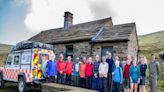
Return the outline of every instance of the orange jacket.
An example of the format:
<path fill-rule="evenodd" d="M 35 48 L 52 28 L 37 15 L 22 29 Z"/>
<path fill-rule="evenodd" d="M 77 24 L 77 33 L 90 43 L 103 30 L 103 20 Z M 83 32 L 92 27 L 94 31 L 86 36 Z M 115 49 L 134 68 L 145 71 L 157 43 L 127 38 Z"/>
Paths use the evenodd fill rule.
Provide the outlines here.
<path fill-rule="evenodd" d="M 80 66 L 79 72 L 80 76 L 80 78 L 85 78 L 85 76 L 86 64 L 85 63 L 81 63 Z"/>

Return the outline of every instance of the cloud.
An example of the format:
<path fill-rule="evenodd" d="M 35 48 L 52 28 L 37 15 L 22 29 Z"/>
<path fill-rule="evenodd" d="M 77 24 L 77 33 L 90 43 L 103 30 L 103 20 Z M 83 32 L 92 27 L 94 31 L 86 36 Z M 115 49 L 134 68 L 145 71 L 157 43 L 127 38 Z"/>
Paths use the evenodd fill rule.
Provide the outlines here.
<path fill-rule="evenodd" d="M 112 7 L 110 7 L 109 0 L 88 0 L 88 6 L 93 14 L 96 20 L 97 19 L 107 17 L 111 16 L 109 17 L 115 17 L 116 16 L 116 12 L 113 11 Z"/>
<path fill-rule="evenodd" d="M 76 25 L 76 23 L 85 22 L 91 20 L 92 20 L 93 17 L 91 12 L 89 8 L 87 7 L 87 3 L 86 1 L 72 0 L 39 0 L 39 2 L 36 0 L 31 0 L 31 4 L 29 10 L 31 12 L 27 13 L 25 20 L 24 21 L 24 22 L 27 27 L 32 32 L 39 32 L 43 30 L 51 29 L 59 27 L 62 27 L 63 25 L 64 17 L 63 19 L 64 13 L 65 11 L 69 11 L 73 13 L 74 15 L 74 19 L 73 21 Z"/>

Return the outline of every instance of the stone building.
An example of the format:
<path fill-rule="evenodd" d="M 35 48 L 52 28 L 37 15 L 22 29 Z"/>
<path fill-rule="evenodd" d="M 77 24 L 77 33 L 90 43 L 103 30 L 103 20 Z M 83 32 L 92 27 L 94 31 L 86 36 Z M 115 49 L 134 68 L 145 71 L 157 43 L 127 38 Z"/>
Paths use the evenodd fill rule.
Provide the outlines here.
<path fill-rule="evenodd" d="M 138 42 L 138 41 L 136 29 L 136 24 L 134 23 L 128 23 L 124 24 L 114 25 L 111 17 L 94 21 L 79 24 L 73 25 L 73 14 L 69 12 L 65 12 L 64 19 L 64 27 L 60 28 L 52 29 L 43 31 L 29 39 L 31 41 L 36 41 L 50 44 L 54 45 L 55 51 L 58 56 L 60 53 L 64 53 L 65 56 L 71 55 L 74 58 L 78 56 L 80 57 L 84 56 L 86 57 L 93 56 L 97 54 L 101 56 L 106 54 L 107 50 L 111 52 L 113 55 L 117 55 L 123 59 L 129 54 L 134 56 L 137 57 L 138 47 L 139 49 Z"/>

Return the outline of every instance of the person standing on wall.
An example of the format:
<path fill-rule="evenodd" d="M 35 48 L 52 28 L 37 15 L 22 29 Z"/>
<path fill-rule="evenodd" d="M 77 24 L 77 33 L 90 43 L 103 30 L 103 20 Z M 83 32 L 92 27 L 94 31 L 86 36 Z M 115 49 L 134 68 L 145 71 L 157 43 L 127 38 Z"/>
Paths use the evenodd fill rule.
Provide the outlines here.
<path fill-rule="evenodd" d="M 108 64 L 108 81 L 107 79 L 108 85 L 108 92 L 112 92 L 112 75 L 113 69 L 114 61 L 112 57 L 112 55 L 108 50 L 106 53 L 106 61 Z"/>
<path fill-rule="evenodd" d="M 80 64 L 79 75 L 80 73 L 80 87 L 85 88 L 86 88 L 86 78 L 85 74 L 86 64 L 86 57 L 83 57 L 82 62 Z"/>
<path fill-rule="evenodd" d="M 149 72 L 150 86 L 150 92 L 157 92 L 157 79 L 159 79 L 159 74 L 160 68 L 159 63 L 155 60 L 155 56 L 153 53 L 151 56 L 151 60 L 149 64 Z"/>
<path fill-rule="evenodd" d="M 48 78 L 48 82 L 53 82 L 54 83 L 56 81 L 57 77 L 57 64 L 55 60 L 55 55 L 52 55 L 51 58 L 52 59 L 47 62 L 47 72 Z"/>
<path fill-rule="evenodd" d="M 63 84 L 64 82 L 64 75 L 65 67 L 65 63 L 63 59 L 64 59 L 64 58 L 63 54 L 60 54 L 60 57 L 58 58 L 60 58 L 57 63 L 57 73 L 58 71 L 57 78 L 57 83 L 59 83 Z"/>
<path fill-rule="evenodd" d="M 99 66 L 99 85 L 100 89 L 99 87 L 99 92 L 107 92 L 107 82 L 108 68 L 108 62 L 107 64 L 105 56 L 102 56 L 102 61 Z"/>
<path fill-rule="evenodd" d="M 73 64 L 71 60 L 71 56 L 68 56 L 65 69 L 66 77 L 65 85 L 66 84 L 67 85 L 71 85 L 72 75 L 73 68 Z"/>
<path fill-rule="evenodd" d="M 98 72 L 100 71 L 98 71 L 100 63 L 99 59 L 99 55 L 96 55 L 95 58 L 95 60 L 93 64 L 93 75 L 94 73 L 93 80 L 93 88 L 94 90 L 98 90 L 99 88 L 99 73 Z"/>

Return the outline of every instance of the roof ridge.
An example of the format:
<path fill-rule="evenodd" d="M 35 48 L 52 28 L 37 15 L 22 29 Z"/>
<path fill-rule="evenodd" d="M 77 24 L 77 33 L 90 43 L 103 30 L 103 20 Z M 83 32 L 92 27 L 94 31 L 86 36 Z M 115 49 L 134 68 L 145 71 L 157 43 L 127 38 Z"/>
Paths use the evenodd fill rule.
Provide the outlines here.
<path fill-rule="evenodd" d="M 67 30 L 71 30 L 70 29 L 81 25 L 93 23 L 97 22 L 101 22 L 102 21 L 106 22 L 113 19 L 111 18 L 113 17 L 107 17 L 105 18 L 94 20 L 87 22 L 80 23 L 71 25 L 69 29 Z M 64 30 L 64 27 L 57 27 L 59 28 L 54 28 L 46 30 L 40 31 L 42 32 L 54 30 L 59 29 Z M 107 21 L 105 21 L 105 20 L 106 20 Z"/>

